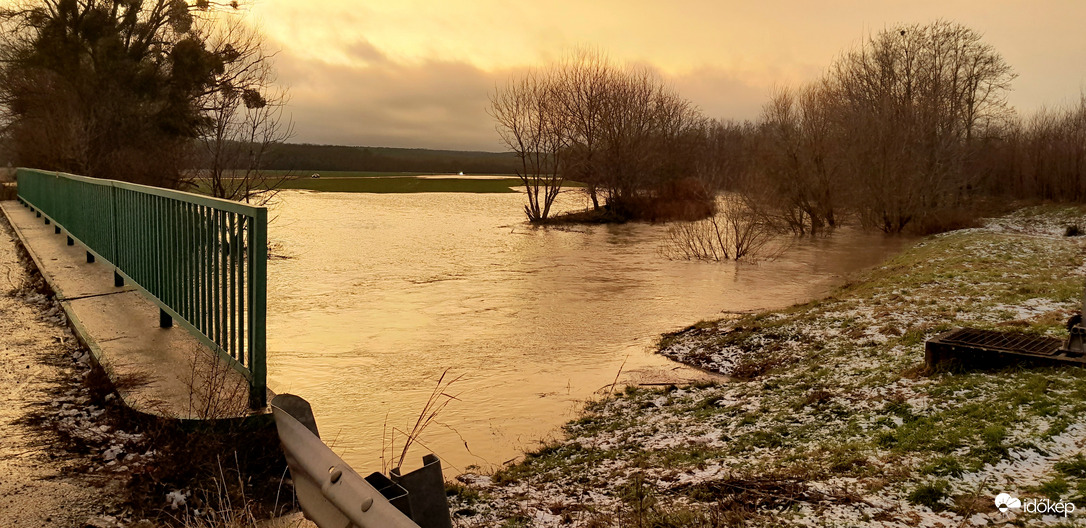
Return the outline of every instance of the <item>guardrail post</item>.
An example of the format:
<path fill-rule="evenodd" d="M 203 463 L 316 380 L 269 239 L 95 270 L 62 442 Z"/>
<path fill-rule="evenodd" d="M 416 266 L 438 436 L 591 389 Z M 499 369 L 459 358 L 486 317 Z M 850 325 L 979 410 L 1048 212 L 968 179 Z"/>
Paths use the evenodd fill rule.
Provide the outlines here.
<path fill-rule="evenodd" d="M 90 251 L 86 251 L 86 262 L 89 263 L 94 263 L 95 261 L 95 256 Z"/>
<path fill-rule="evenodd" d="M 114 274 L 114 287 L 123 287 L 125 283 L 123 278 L 115 269 Z"/>
<path fill-rule="evenodd" d="M 67 240 L 66 242 L 68 246 L 73 246 L 74 244 L 74 239 L 69 235 L 68 237 L 67 235 Z"/>
<path fill-rule="evenodd" d="M 54 234 L 59 234 L 61 233 L 61 229 L 59 225 L 54 225 Z"/>
<path fill-rule="evenodd" d="M 160 316 L 159 323 L 161 328 L 172 328 L 173 324 L 173 320 L 171 316 L 164 310 L 160 309 Z"/>
<path fill-rule="evenodd" d="M 423 457 L 423 466 L 415 471 L 402 475 L 399 468 L 393 468 L 389 475 L 391 480 L 404 488 L 407 492 L 411 517 L 423 528 L 452 528 L 452 523 L 445 491 L 444 481 L 440 461 L 436 455 L 428 454 Z"/>

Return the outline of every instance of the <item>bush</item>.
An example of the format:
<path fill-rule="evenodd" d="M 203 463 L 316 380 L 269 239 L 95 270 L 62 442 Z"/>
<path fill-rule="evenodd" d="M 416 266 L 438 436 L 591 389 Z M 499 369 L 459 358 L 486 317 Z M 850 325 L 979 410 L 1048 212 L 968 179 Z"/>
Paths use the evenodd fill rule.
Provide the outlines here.
<path fill-rule="evenodd" d="M 934 511 L 942 511 L 948 508 L 945 502 L 950 496 L 950 487 L 947 481 L 940 479 L 928 484 L 923 484 L 911 492 L 908 497 L 909 502 L 913 504 L 926 506 Z"/>

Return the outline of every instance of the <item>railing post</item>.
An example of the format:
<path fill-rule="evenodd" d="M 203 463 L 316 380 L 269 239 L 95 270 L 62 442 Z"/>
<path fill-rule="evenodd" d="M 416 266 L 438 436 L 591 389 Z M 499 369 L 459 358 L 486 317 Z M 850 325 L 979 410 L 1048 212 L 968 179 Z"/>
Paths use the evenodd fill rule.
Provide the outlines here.
<path fill-rule="evenodd" d="M 117 216 L 117 200 L 116 196 L 117 190 L 116 186 L 110 184 L 109 198 L 110 208 L 112 212 L 110 221 L 111 225 L 111 239 L 110 250 L 107 257 L 110 261 L 116 264 L 118 261 L 118 257 Z M 116 286 L 116 277 L 115 284 Z"/>
<path fill-rule="evenodd" d="M 250 276 L 251 286 L 250 312 L 249 317 L 251 321 L 249 368 L 251 376 L 250 383 L 250 408 L 259 409 L 266 407 L 266 316 L 267 290 L 266 286 L 267 270 L 267 208 L 258 208 L 252 226 L 249 242 L 252 268 Z"/>
<path fill-rule="evenodd" d="M 116 269 L 114 272 L 114 287 L 123 287 L 125 283 L 123 278 Z"/>
<path fill-rule="evenodd" d="M 164 310 L 160 308 L 160 321 L 159 319 L 160 328 L 172 328 L 173 324 L 173 320 L 171 316 Z"/>

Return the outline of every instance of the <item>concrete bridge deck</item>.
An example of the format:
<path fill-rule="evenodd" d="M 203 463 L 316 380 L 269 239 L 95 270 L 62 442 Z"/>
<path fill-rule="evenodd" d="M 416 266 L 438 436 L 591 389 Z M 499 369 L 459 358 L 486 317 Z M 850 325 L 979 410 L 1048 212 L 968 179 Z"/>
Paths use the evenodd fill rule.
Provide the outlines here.
<path fill-rule="evenodd" d="M 98 362 L 109 375 L 123 401 L 134 410 L 168 418 L 204 420 L 245 417 L 253 413 L 248 408 L 248 384 L 242 375 L 227 365 L 211 350 L 182 327 L 160 328 L 158 307 L 131 285 L 114 287 L 113 266 L 105 262 L 87 263 L 86 249 L 77 242 L 72 246 L 67 245 L 67 233 L 55 234 L 55 228 L 16 201 L 3 201 L 0 207 L 62 307 L 75 334 L 90 350 Z"/>

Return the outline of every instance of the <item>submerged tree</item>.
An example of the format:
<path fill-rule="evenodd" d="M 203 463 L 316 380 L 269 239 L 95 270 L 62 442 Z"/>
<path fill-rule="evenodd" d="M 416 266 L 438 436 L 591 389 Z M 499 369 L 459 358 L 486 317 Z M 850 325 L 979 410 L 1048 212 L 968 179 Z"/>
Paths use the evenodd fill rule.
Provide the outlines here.
<path fill-rule="evenodd" d="M 698 175 L 698 151 L 702 145 L 707 124 L 695 106 L 678 95 L 649 70 L 642 68 L 617 68 L 599 53 L 581 50 L 570 55 L 566 61 L 543 70 L 535 70 L 497 90 L 491 98 L 491 108 L 502 142 L 517 154 L 522 163 L 521 176 L 529 193 L 528 216 L 533 221 L 544 220 L 563 182 L 568 178 L 583 183 L 595 210 L 605 206 L 616 219 L 660 219 L 672 216 L 670 211 L 658 215 L 658 205 L 679 196 L 693 194 L 695 201 L 704 204 L 699 214 L 682 216 L 704 216 L 714 208 L 711 195 L 692 191 L 705 187 L 684 182 Z"/>
<path fill-rule="evenodd" d="M 568 130 L 565 121 L 566 114 L 562 110 L 558 101 L 559 93 L 553 76 L 545 72 L 533 70 L 522 78 L 514 80 L 491 96 L 491 112 L 497 123 L 497 129 L 504 144 L 515 153 L 520 163 L 517 173 L 524 185 L 529 200 L 524 209 L 529 221 L 537 222 L 546 220 L 565 179 L 560 167 L 561 158 L 568 141 Z"/>

